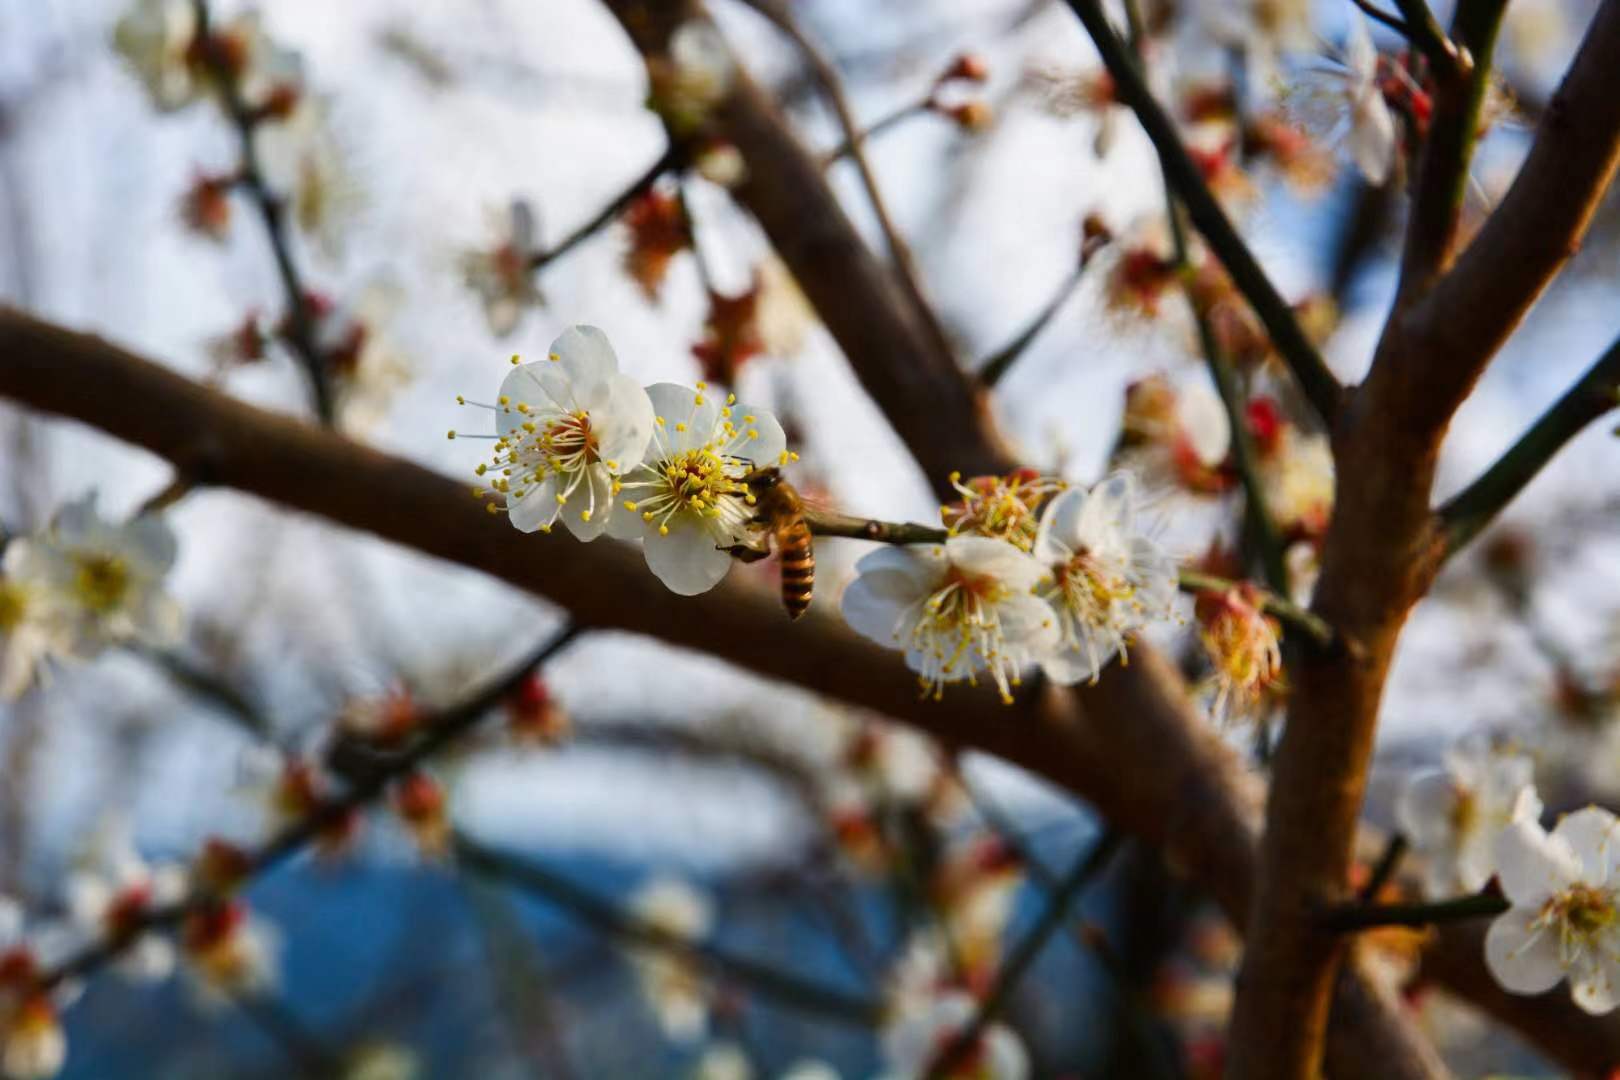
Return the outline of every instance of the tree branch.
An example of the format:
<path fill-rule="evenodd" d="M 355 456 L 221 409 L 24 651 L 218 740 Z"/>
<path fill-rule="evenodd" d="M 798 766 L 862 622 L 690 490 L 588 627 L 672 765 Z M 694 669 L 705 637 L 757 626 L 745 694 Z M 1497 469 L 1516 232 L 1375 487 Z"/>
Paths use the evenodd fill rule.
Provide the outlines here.
<path fill-rule="evenodd" d="M 1551 406 L 1505 454 L 1469 486 L 1449 500 L 1438 510 L 1447 557 L 1465 546 L 1501 512 L 1571 439 L 1588 425 L 1620 405 L 1620 339 L 1616 340 L 1592 367 Z"/>
<path fill-rule="evenodd" d="M 77 419 L 167 458 L 182 471 L 474 568 L 565 606 L 585 625 L 647 634 L 902 720 L 952 745 L 974 748 L 1008 760 L 1089 801 L 1102 817 L 1157 848 L 1209 889 L 1229 916 L 1240 921 L 1250 902 L 1257 857 L 1258 780 L 1191 706 L 1173 667 L 1151 648 L 1133 649 L 1130 665 L 1068 695 L 1048 688 L 1007 710 L 988 691 L 954 690 L 939 703 L 921 701 L 898 655 L 876 648 L 815 608 L 797 623 L 786 622 L 775 596 L 733 580 L 697 598 L 675 598 L 656 583 L 633 548 L 605 541 L 584 545 L 563 536 L 524 535 L 481 510 L 464 486 L 408 462 L 226 397 L 91 337 L 56 328 L 0 307 L 0 396 Z M 1345 1033 L 1334 1069 L 1343 1076 L 1423 1077 L 1422 1049 L 1396 1007 L 1349 972 L 1340 984 L 1339 1019 Z"/>
<path fill-rule="evenodd" d="M 1404 34 L 1417 50 L 1426 56 L 1438 77 L 1443 81 L 1455 79 L 1468 73 L 1467 60 L 1441 29 L 1425 0 L 1393 0 L 1403 16 Z M 1490 4 L 1459 4 L 1459 11 L 1467 7 L 1490 6 Z M 1471 46 L 1473 42 L 1464 41 L 1465 45 Z"/>
<path fill-rule="evenodd" d="M 1185 205 L 1194 226 L 1199 230 L 1258 316 L 1305 395 L 1326 425 L 1334 423 L 1344 391 L 1298 323 L 1290 306 L 1281 297 L 1216 200 L 1183 145 L 1171 117 L 1161 108 L 1127 47 L 1118 38 L 1104 14 L 1099 0 L 1066 0 L 1091 37 L 1116 86 L 1120 99 L 1133 110 L 1155 147 L 1170 184 Z"/>
<path fill-rule="evenodd" d="M 629 205 L 653 186 L 661 176 L 680 165 L 681 153 L 672 145 L 649 168 L 595 215 L 553 246 L 532 256 L 529 261 L 529 270 L 537 272 L 565 254 L 615 220 Z"/>
<path fill-rule="evenodd" d="M 1390 904 L 1355 903 L 1339 906 L 1325 913 L 1321 922 L 1325 928 L 1340 932 L 1351 932 L 1390 926 L 1423 927 L 1460 920 L 1498 915 L 1508 910 L 1509 904 L 1505 898 L 1492 894 L 1479 894 L 1433 903 Z"/>
<path fill-rule="evenodd" d="M 1123 839 L 1117 832 L 1104 832 L 1091 849 L 1078 859 L 1049 895 L 1041 915 L 1014 947 L 970 1022 L 962 1028 L 938 1052 L 923 1074 L 931 1080 L 952 1076 L 952 1070 L 970 1054 L 989 1025 L 998 1018 L 1017 985 L 1049 941 L 1069 917 L 1070 910 L 1086 887 L 1107 865 Z"/>

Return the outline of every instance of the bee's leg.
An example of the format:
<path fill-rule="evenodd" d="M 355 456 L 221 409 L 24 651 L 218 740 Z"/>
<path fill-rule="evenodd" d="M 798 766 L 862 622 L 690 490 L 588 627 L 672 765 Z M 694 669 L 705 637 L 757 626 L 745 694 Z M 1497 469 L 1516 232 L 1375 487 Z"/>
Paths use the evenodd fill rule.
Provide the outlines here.
<path fill-rule="evenodd" d="M 717 544 L 717 549 L 725 551 L 734 558 L 745 563 L 752 563 L 768 558 L 769 551 L 755 548 L 745 545 L 739 544 L 728 547 L 721 547 Z"/>

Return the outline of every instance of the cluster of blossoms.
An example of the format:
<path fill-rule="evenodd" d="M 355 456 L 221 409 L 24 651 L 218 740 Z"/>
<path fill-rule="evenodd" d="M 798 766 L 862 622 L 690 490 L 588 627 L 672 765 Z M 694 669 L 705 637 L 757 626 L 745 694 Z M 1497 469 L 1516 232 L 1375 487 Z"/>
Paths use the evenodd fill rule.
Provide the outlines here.
<path fill-rule="evenodd" d="M 320 253 L 335 259 L 361 197 L 331 122 L 329 103 L 308 89 L 301 56 L 273 41 L 256 13 L 248 12 L 216 25 L 202 17 L 206 9 L 191 0 L 137 0 L 115 27 L 114 43 L 160 111 L 171 112 L 210 98 L 244 135 L 242 158 L 229 170 L 199 170 L 180 200 L 180 216 L 191 232 L 215 242 L 226 240 L 232 227 L 232 193 L 240 193 L 280 212 L 267 214 L 285 271 L 291 260 L 280 222 L 285 221 Z M 265 359 L 272 344 L 283 343 L 332 385 L 336 414 L 352 432 L 363 433 L 373 427 L 407 370 L 380 334 L 383 318 L 368 296 L 351 308 L 296 286 L 296 271 L 289 271 L 288 317 L 266 322 L 253 310 L 238 324 L 207 342 L 219 371 Z"/>
<path fill-rule="evenodd" d="M 1441 768 L 1412 775 L 1396 807 L 1399 821 L 1416 848 L 1429 858 L 1424 886 L 1433 895 L 1448 895 L 1457 888 L 1477 892 L 1494 877 L 1510 907 L 1491 924 L 1485 940 L 1486 965 L 1509 993 L 1541 994 L 1567 979 L 1574 1002 L 1587 1013 L 1604 1014 L 1620 1006 L 1620 819 L 1596 805 L 1562 816 L 1550 832 L 1539 823 L 1544 808 L 1533 784 L 1533 760 L 1516 750 L 1471 740 L 1452 749 Z"/>
<path fill-rule="evenodd" d="M 496 405 L 495 458 L 476 470 L 503 501 L 513 525 L 524 531 L 549 531 L 559 520 L 582 542 L 604 535 L 641 542 L 649 568 L 676 594 L 691 595 L 712 589 L 726 574 L 734 546 L 758 546 L 753 495 L 744 479 L 756 468 L 791 461 L 780 423 L 768 411 L 710 395 L 702 383 L 695 389 L 664 383 L 642 388 L 632 377 L 619 373 L 616 355 L 601 330 L 575 326 L 555 340 L 544 362 L 517 364 L 502 384 Z"/>
<path fill-rule="evenodd" d="M 968 502 L 946 517 L 992 530 L 992 535 L 956 535 L 941 544 L 917 544 L 878 550 L 860 560 L 857 578 L 844 593 L 843 613 L 853 629 L 880 643 L 902 649 L 925 691 L 938 695 L 946 684 L 988 675 L 1007 702 L 1025 669 L 1038 663 L 1050 678 L 1068 684 L 1095 677 L 1113 656 L 1124 652 L 1128 637 L 1152 619 L 1167 616 L 1178 583 L 1175 564 L 1139 523 L 1136 486 L 1130 475 L 1119 472 L 1090 489 L 1068 488 L 1047 501 L 1028 550 L 996 533 L 1010 532 L 1024 540 L 1035 510 L 1010 508 L 1018 490 L 1043 501 L 1053 486 L 1016 476 L 1000 485 L 967 486 Z"/>
<path fill-rule="evenodd" d="M 141 515 L 124 525 L 111 523 L 99 516 L 94 493 L 63 507 L 44 531 L 9 541 L 0 560 L 0 699 L 14 699 L 46 676 L 45 662 L 54 658 L 94 658 L 109 646 L 136 643 L 162 647 L 177 641 L 181 628 L 180 608 L 161 588 L 177 554 L 175 538 L 166 523 L 157 515 Z"/>

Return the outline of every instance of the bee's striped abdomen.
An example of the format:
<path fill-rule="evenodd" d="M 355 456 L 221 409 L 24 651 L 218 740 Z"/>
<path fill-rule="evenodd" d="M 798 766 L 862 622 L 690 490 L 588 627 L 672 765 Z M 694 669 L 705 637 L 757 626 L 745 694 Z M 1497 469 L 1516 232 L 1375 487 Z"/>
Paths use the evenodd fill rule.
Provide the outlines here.
<path fill-rule="evenodd" d="M 796 619 L 803 615 L 811 603 L 814 580 L 814 559 L 812 535 L 803 517 L 796 517 L 776 534 L 780 563 L 782 598 L 790 618 Z"/>

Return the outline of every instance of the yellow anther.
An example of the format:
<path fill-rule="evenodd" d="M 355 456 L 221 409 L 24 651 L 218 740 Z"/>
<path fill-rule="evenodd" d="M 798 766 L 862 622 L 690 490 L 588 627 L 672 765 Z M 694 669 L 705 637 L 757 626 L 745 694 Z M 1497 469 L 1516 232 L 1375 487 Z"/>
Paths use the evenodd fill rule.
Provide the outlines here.
<path fill-rule="evenodd" d="M 698 381 L 695 385 L 696 390 L 701 393 L 703 391 L 707 389 L 707 384 L 702 381 Z"/>
<path fill-rule="evenodd" d="M 498 513 L 498 508 L 494 502 L 484 503 L 487 514 L 488 513 L 494 515 Z"/>
<path fill-rule="evenodd" d="M 559 354 L 555 352 L 551 352 L 548 357 L 549 360 L 553 362 L 559 362 L 561 358 Z"/>
<path fill-rule="evenodd" d="M 676 432 L 684 432 L 688 429 L 684 422 L 678 422 L 676 425 Z"/>
<path fill-rule="evenodd" d="M 588 509 L 581 512 L 581 517 L 582 521 L 589 522 L 592 516 L 592 511 Z"/>
<path fill-rule="evenodd" d="M 617 471 L 619 469 L 619 465 L 617 461 L 609 459 L 604 462 L 607 467 L 611 470 Z"/>
<path fill-rule="evenodd" d="M 565 494 L 558 492 L 555 497 L 558 504 L 563 506 L 567 501 L 567 497 Z"/>
<path fill-rule="evenodd" d="M 486 488 L 474 486 L 470 489 L 473 496 L 477 498 L 482 498 L 486 493 Z"/>
<path fill-rule="evenodd" d="M 507 395 L 501 395 L 498 399 L 498 404 L 502 406 L 506 406 L 510 404 L 510 397 Z"/>
<path fill-rule="evenodd" d="M 623 503 L 624 508 L 629 511 L 634 512 L 637 510 L 637 502 L 628 500 Z"/>
<path fill-rule="evenodd" d="M 511 364 L 515 366 L 520 363 L 520 358 L 519 354 L 514 353 L 510 359 Z"/>
<path fill-rule="evenodd" d="M 538 429 L 536 424 L 532 421 L 526 421 L 521 425 L 523 430 L 531 434 L 535 433 Z"/>
<path fill-rule="evenodd" d="M 519 402 L 516 407 L 519 412 L 525 415 L 530 414 L 531 410 L 528 404 L 524 402 Z"/>
<path fill-rule="evenodd" d="M 751 428 L 748 432 L 748 436 L 749 440 L 758 439 L 760 436 L 758 430 Z"/>
<path fill-rule="evenodd" d="M 455 430 L 452 429 L 448 431 L 448 439 L 453 440 L 456 438 L 457 434 Z"/>
<path fill-rule="evenodd" d="M 735 404 L 737 399 L 735 393 L 730 393 L 725 401 L 728 406 Z"/>
<path fill-rule="evenodd" d="M 455 399 L 458 405 L 465 405 L 466 403 L 464 396 L 460 395 L 456 395 Z"/>
<path fill-rule="evenodd" d="M 654 515 L 650 510 L 641 514 L 644 521 L 650 523 L 653 519 Z"/>
<path fill-rule="evenodd" d="M 670 533 L 667 525 L 660 525 L 658 530 L 660 536 L 666 536 Z"/>
<path fill-rule="evenodd" d="M 487 465 L 480 463 L 475 469 L 475 474 L 479 476 L 484 476 L 487 470 Z"/>

